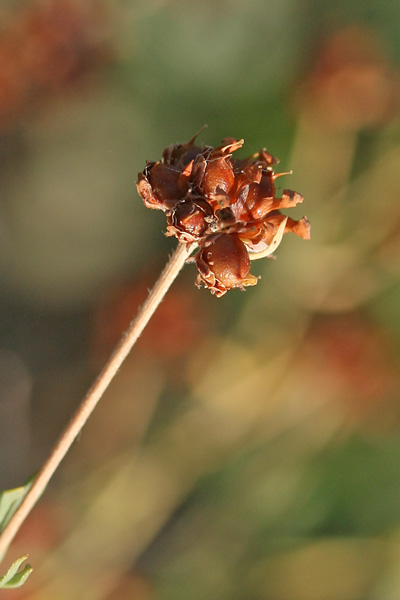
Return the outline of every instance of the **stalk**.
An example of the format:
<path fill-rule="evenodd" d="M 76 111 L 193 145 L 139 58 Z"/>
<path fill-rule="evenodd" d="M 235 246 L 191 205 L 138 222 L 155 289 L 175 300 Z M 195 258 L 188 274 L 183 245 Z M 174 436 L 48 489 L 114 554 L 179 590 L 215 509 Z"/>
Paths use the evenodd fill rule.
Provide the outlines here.
<path fill-rule="evenodd" d="M 173 282 L 184 265 L 186 260 L 195 246 L 179 243 L 145 301 L 121 338 L 104 367 L 92 385 L 78 408 L 53 448 L 50 454 L 33 481 L 32 485 L 20 506 L 14 514 L 0 536 L 0 559 L 4 556 L 14 537 L 44 491 L 47 485 L 75 440 L 81 431 L 103 395 L 159 305 Z"/>

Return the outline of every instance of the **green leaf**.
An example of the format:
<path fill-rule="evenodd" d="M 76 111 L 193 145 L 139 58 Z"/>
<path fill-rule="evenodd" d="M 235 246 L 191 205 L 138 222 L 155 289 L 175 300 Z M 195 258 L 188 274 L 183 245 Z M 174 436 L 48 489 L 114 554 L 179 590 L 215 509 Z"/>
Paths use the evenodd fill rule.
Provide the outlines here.
<path fill-rule="evenodd" d="M 26 581 L 30 575 L 33 569 L 28 563 L 20 570 L 22 563 L 26 561 L 29 555 L 24 555 L 16 560 L 11 566 L 7 572 L 4 576 L 0 577 L 0 589 L 4 589 L 17 588 L 22 586 Z"/>
<path fill-rule="evenodd" d="M 33 477 L 24 485 L 10 490 L 6 490 L 0 494 L 0 532 L 3 531 L 6 526 L 20 505 L 30 488 L 33 480 Z"/>

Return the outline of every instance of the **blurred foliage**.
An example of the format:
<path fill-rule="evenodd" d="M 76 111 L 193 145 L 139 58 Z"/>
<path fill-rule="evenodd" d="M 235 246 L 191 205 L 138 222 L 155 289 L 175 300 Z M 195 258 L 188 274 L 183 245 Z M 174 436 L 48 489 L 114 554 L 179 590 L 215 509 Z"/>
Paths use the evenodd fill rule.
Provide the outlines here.
<path fill-rule="evenodd" d="M 216 146 L 224 136 L 245 137 L 247 154 L 264 146 L 295 172 L 278 184 L 300 191 L 306 198 L 294 218 L 306 213 L 312 224 L 312 241 L 305 243 L 287 235 L 273 260 L 257 261 L 253 269 L 263 280 L 245 294 L 235 289 L 220 300 L 193 286 L 195 271 L 189 264 L 172 289 L 10 550 L 19 557 L 28 551 L 36 573 L 20 591 L 2 592 L 4 597 L 38 600 L 126 600 L 209 600 L 397 600 L 400 594 L 400 232 L 399 41 L 400 3 L 389 0 L 327 3 L 320 0 L 184 2 L 180 0 L 125 1 L 31 0 L 23 3 L 7 0 L 0 11 L 0 309 L 0 490 L 16 486 L 37 469 L 165 262 L 174 242 L 163 237 L 164 218 L 144 208 L 135 191 L 136 174 L 168 144 L 187 140 L 206 122 L 209 127 L 199 140 Z"/>

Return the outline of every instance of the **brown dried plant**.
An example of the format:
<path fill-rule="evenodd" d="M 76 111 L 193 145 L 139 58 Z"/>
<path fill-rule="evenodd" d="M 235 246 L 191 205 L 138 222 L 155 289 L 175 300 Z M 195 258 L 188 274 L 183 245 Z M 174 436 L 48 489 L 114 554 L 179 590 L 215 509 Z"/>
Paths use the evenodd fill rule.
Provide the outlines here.
<path fill-rule="evenodd" d="M 30 485 L 25 488 L 22 502 L 12 510 L 0 534 L 0 559 L 4 556 L 12 540 L 37 501 L 125 359 L 185 263 L 189 261 L 195 262 L 198 272 L 196 284 L 205 286 L 219 298 L 231 289 L 253 286 L 259 281 L 250 271 L 251 260 L 272 256 L 286 232 L 292 232 L 306 240 L 310 238 L 310 224 L 306 217 L 296 221 L 279 212 L 302 202 L 303 198 L 299 193 L 285 189 L 280 197 L 276 196 L 275 180 L 286 173 L 274 173 L 274 167 L 279 161 L 264 149 L 245 159 L 233 159 L 233 153 L 243 146 L 243 141 L 227 137 L 218 148 L 195 145 L 196 135 L 188 143 L 173 145 L 164 150 L 161 162 L 148 161 L 144 170 L 138 177 L 137 189 L 147 207 L 164 211 L 167 218 L 167 236 L 175 236 L 178 240 L 178 246 L 147 298 L 123 335 L 105 366 L 91 387 L 44 464 Z M 31 570 L 28 565 L 23 571 L 17 571 L 26 557 L 22 557 L 14 563 L 5 577 L 14 570 L 20 583 L 26 580 Z M 196 248 L 196 254 L 189 258 Z"/>
<path fill-rule="evenodd" d="M 232 153 L 242 147 L 244 141 L 226 137 L 221 146 L 214 149 L 210 146 L 195 146 L 196 135 L 188 143 L 170 146 L 163 151 L 161 162 L 148 161 L 143 172 L 138 175 L 138 191 L 147 207 L 164 211 L 167 218 L 167 236 L 174 236 L 182 243 L 197 244 L 199 248 L 194 258 L 198 271 L 196 283 L 207 287 L 219 298 L 230 289 L 256 285 L 258 278 L 250 273 L 250 261 L 271 255 L 282 239 L 284 233 L 291 232 L 305 239 L 310 238 L 310 224 L 306 216 L 297 221 L 282 214 L 279 210 L 290 208 L 303 201 L 303 197 L 298 193 L 287 189 L 283 190 L 282 197 L 276 196 L 275 179 L 287 173 L 275 173 L 273 168 L 279 161 L 264 149 L 245 159 L 234 159 Z"/>

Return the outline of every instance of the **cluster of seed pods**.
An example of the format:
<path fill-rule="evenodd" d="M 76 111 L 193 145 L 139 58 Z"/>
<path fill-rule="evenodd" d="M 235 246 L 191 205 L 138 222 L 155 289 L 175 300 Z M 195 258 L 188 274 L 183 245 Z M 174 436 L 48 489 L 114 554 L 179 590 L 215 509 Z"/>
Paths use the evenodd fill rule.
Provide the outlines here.
<path fill-rule="evenodd" d="M 290 208 L 303 201 L 303 196 L 285 188 L 280 198 L 276 197 L 275 181 L 282 173 L 275 174 L 273 166 L 279 161 L 264 150 L 244 159 L 233 159 L 233 153 L 243 146 L 244 141 L 226 137 L 218 148 L 195 145 L 196 136 L 187 143 L 174 145 L 164 149 L 161 162 L 148 161 L 143 172 L 138 175 L 137 189 L 146 207 L 164 211 L 167 219 L 167 236 L 175 236 L 182 243 L 198 245 L 198 249 L 193 259 L 198 269 L 197 286 L 203 284 L 219 298 L 230 289 L 256 285 L 258 278 L 250 273 L 251 260 L 273 255 L 285 232 L 292 232 L 305 239 L 310 238 L 310 224 L 306 217 L 296 221 L 282 214 L 279 210 Z"/>

